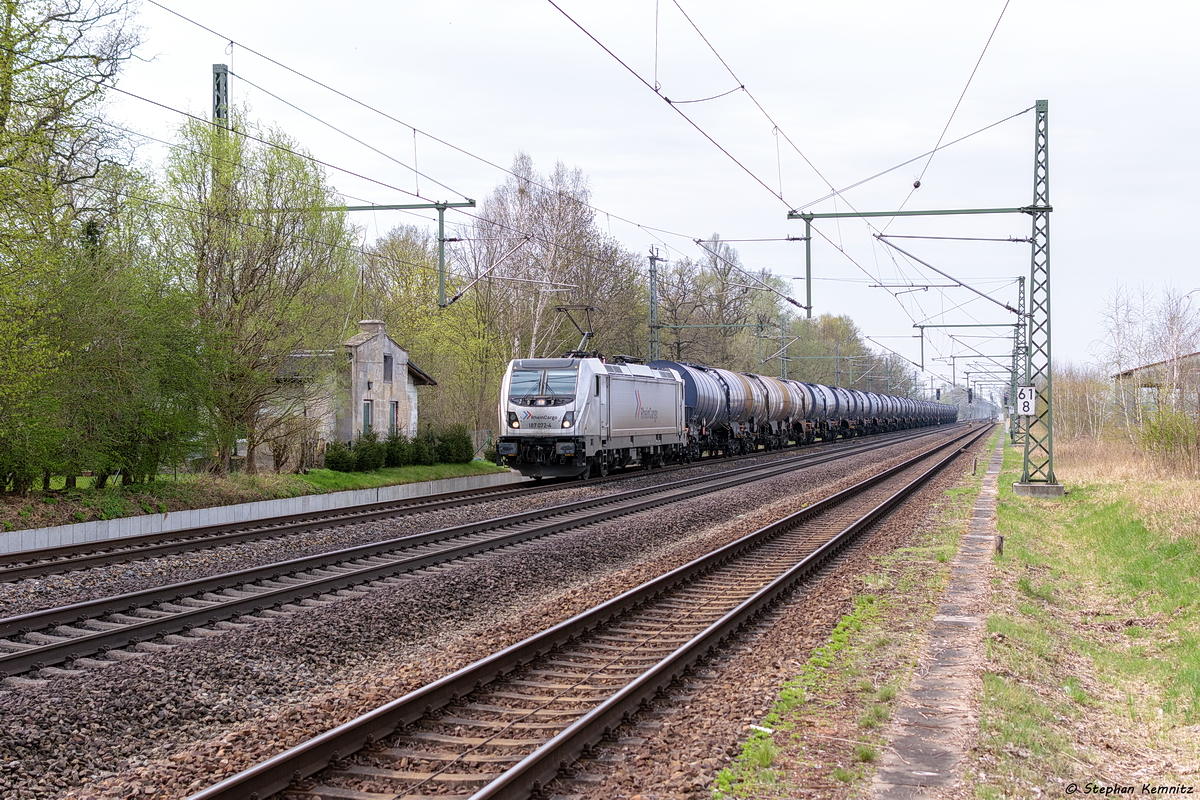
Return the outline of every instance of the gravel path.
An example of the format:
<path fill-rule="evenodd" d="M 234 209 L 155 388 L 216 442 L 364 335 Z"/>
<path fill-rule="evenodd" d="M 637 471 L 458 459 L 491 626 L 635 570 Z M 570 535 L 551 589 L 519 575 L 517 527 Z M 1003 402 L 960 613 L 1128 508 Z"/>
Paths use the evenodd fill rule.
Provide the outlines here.
<path fill-rule="evenodd" d="M 0 798 L 127 797 L 180 797 L 241 769 L 692 559 L 856 479 L 870 468 L 900 460 L 914 445 L 898 445 L 893 459 L 873 455 L 675 505 L 664 511 L 642 513 L 474 560 L 420 572 L 384 588 L 297 613 L 239 626 L 224 622 L 218 635 L 199 630 L 173 649 L 150 652 L 109 666 L 0 694 L 0 717 L 8 722 L 0 732 Z M 450 524 L 440 512 L 435 520 L 406 519 L 353 527 L 375 529 L 375 539 L 416 523 L 430 529 Z M 584 484 L 557 494 L 559 502 L 602 489 Z M 461 512 L 486 517 L 500 512 L 472 506 Z M 370 538 L 370 531 L 332 533 Z"/>

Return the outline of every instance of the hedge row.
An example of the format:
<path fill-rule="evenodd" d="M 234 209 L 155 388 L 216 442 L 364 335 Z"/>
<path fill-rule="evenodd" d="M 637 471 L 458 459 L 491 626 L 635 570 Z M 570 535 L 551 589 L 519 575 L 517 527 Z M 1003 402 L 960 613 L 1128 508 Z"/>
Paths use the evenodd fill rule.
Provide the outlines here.
<path fill-rule="evenodd" d="M 474 457 L 474 448 L 470 433 L 464 425 L 457 425 L 437 432 L 428 427 L 424 433 L 411 438 L 403 434 L 393 433 L 381 441 L 374 431 L 361 435 L 351 443 L 331 442 L 325 451 L 325 468 L 342 472 L 369 472 L 385 467 L 400 467 L 412 465 L 432 465 L 436 463 L 469 463 Z"/>

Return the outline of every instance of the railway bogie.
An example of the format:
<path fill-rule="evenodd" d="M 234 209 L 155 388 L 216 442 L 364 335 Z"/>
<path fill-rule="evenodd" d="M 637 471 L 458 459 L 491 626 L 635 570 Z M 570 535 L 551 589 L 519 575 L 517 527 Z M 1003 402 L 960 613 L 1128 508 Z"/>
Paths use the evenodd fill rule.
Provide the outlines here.
<path fill-rule="evenodd" d="M 647 363 L 608 363 L 594 356 L 513 360 L 502 380 L 498 461 L 536 478 L 605 476 L 612 469 L 633 466 L 651 467 L 705 456 L 734 455 L 810 443 L 951 422 L 958 418 L 955 406 L 664 360 Z"/>

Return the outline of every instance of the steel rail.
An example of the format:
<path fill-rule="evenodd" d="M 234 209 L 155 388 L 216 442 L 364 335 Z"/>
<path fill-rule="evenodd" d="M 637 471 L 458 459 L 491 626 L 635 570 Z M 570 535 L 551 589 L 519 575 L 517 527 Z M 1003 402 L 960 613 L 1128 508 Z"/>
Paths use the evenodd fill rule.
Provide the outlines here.
<path fill-rule="evenodd" d="M 677 679 L 691 664 L 732 635 L 792 587 L 841 552 L 859 532 L 868 528 L 990 431 L 988 427 L 969 432 L 823 500 L 537 634 L 245 770 L 191 796 L 188 800 L 231 800 L 235 798 L 266 798 L 371 744 L 535 660 L 561 646 L 676 587 L 736 559 L 762 543 L 815 518 L 858 493 L 971 438 L 838 534 L 668 656 L 562 731 L 472 796 L 472 800 L 491 798 L 525 798 L 542 788 L 594 742 L 620 725 L 644 703 Z"/>
<path fill-rule="evenodd" d="M 104 565 L 174 555 L 228 545 L 282 537 L 314 530 L 430 512 L 445 508 L 539 494 L 577 485 L 573 479 L 528 485 L 483 487 L 305 513 L 190 528 L 0 554 L 0 583 L 93 568 Z M 899 441 L 928 432 L 929 427 L 895 433 L 888 441 Z M 643 472 L 618 474 L 590 482 L 594 484 L 617 482 Z M 706 459 L 692 464 L 665 467 L 666 472 L 710 465 L 714 460 Z M 782 451 L 765 451 L 727 458 L 726 462 L 770 455 Z M 837 441 L 830 441 L 820 448 L 836 446 Z"/>
<path fill-rule="evenodd" d="M 755 465 L 700 479 L 688 479 L 553 507 L 313 556 L 13 617 L 0 620 L 0 648 L 0 675 L 11 676 L 215 623 L 347 589 L 438 564 L 731 487 L 888 446 L 889 442 L 872 440 L 857 447 L 840 448 L 833 452 L 810 453 L 765 465 Z M 443 544 L 445 548 L 388 558 L 388 553 Z M 37 633 L 38 642 L 17 642 L 10 639 Z M 479 536 L 495 529 L 508 529 L 497 536 Z M 460 545 L 445 541 L 451 538 L 465 540 Z M 312 577 L 300 577 L 304 571 L 315 573 Z M 254 586 L 257 581 L 275 585 Z"/>

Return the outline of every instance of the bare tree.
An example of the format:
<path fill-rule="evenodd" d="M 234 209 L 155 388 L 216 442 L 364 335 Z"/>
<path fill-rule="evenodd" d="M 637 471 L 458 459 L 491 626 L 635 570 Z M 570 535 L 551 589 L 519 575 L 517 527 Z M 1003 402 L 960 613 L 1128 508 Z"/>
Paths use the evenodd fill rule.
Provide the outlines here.
<path fill-rule="evenodd" d="M 458 257 L 467 281 L 477 281 L 489 311 L 489 324 L 506 335 L 504 346 L 509 358 L 543 356 L 573 347 L 578 341 L 573 327 L 553 309 L 563 304 L 588 304 L 599 309 L 593 320 L 598 338 L 611 337 L 606 347 L 634 344 L 627 338 L 635 335 L 639 317 L 644 320 L 646 291 L 639 258 L 601 232 L 590 204 L 590 190 L 582 172 L 559 163 L 547 177 L 537 173 L 527 153 L 516 156 L 511 176 L 482 204 L 481 212 L 471 232 L 469 246 Z"/>

